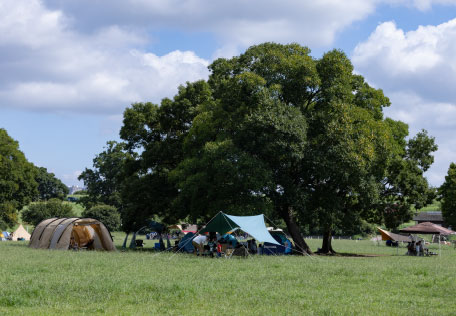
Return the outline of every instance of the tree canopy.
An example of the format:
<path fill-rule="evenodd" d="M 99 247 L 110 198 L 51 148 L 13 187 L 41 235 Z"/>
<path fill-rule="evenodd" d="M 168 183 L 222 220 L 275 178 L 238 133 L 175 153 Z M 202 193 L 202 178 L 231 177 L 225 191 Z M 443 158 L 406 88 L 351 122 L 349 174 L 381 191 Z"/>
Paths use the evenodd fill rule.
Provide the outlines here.
<path fill-rule="evenodd" d="M 180 87 L 178 93 L 173 99 L 163 99 L 160 106 L 150 103 L 140 103 L 134 104 L 124 112 L 124 123 L 119 134 L 125 143 L 130 156 L 125 165 L 125 176 L 122 197 L 124 208 L 122 212 L 122 229 L 128 230 L 141 227 L 146 219 L 153 215 L 160 216 L 164 222 L 175 223 L 178 219 L 186 217 L 185 212 L 175 208 L 173 204 L 178 195 L 178 190 L 175 184 L 170 179 L 169 174 L 184 160 L 184 143 L 197 111 L 197 106 L 211 101 L 211 92 L 207 83 L 202 80 Z"/>
<path fill-rule="evenodd" d="M 0 222 L 3 222 L 2 226 L 6 225 L 11 226 L 17 222 L 17 215 L 19 210 L 38 195 L 36 177 L 37 171 L 35 167 L 30 163 L 19 149 L 19 144 L 9 136 L 6 130 L 0 128 Z"/>
<path fill-rule="evenodd" d="M 104 204 L 99 204 L 89 209 L 83 211 L 82 216 L 84 217 L 96 219 L 100 221 L 105 225 L 107 229 L 111 231 L 115 231 L 119 229 L 121 224 L 121 220 L 120 215 L 116 208 L 112 206 Z"/>
<path fill-rule="evenodd" d="M 78 179 L 83 181 L 86 188 L 86 194 L 77 201 L 80 203 L 87 209 L 99 204 L 104 204 L 113 206 L 118 209 L 122 207 L 122 203 L 120 195 L 122 182 L 124 173 L 124 165 L 129 155 L 125 151 L 125 144 L 112 141 L 108 141 L 104 151 L 96 156 L 93 160 L 93 169 L 86 168 L 80 175 Z"/>
<path fill-rule="evenodd" d="M 454 229 L 456 226 L 456 163 L 451 163 L 449 167 L 447 175 L 444 182 L 438 190 L 439 198 L 441 200 L 441 204 L 442 214 L 445 222 L 449 225 Z"/>
<path fill-rule="evenodd" d="M 30 204 L 22 213 L 22 220 L 30 224 L 36 225 L 43 220 L 49 218 L 55 217 L 62 218 L 66 217 L 70 218 L 75 216 L 72 206 L 63 202 L 63 201 L 59 199 L 54 198 L 47 201 L 37 202 Z"/>
<path fill-rule="evenodd" d="M 173 99 L 163 99 L 160 105 L 149 103 L 136 103 L 124 111 L 124 123 L 120 133 L 128 156 L 123 165 L 123 179 L 120 192 L 123 205 L 122 216 L 126 230 L 135 228 L 146 218 L 155 215 L 170 223 L 184 218 L 204 222 L 220 211 L 241 215 L 264 213 L 271 219 L 284 221 L 299 250 L 311 252 L 301 235 L 302 226 L 316 227 L 325 234 L 322 251 L 331 253 L 331 234 L 335 229 L 355 226 L 366 222 L 395 222 L 408 218 L 412 206 L 425 205 L 434 195 L 423 175 L 433 161 L 432 152 L 437 149 L 433 139 L 424 131 L 407 141 L 408 128 L 406 124 L 383 117 L 383 108 L 390 106 L 390 102 L 380 89 L 373 88 L 359 75 L 353 73 L 353 66 L 345 54 L 338 50 L 329 51 L 318 59 L 312 57 L 308 48 L 295 44 L 283 45 L 272 42 L 250 47 L 245 53 L 230 59 L 217 59 L 209 67 L 211 73 L 207 81 L 199 81 L 181 86 Z"/>
<path fill-rule="evenodd" d="M 35 180 L 38 184 L 38 200 L 48 200 L 52 198 L 64 199 L 69 192 L 68 188 L 62 181 L 55 177 L 54 173 L 49 173 L 46 168 L 42 167 L 37 167 L 37 174 Z"/>

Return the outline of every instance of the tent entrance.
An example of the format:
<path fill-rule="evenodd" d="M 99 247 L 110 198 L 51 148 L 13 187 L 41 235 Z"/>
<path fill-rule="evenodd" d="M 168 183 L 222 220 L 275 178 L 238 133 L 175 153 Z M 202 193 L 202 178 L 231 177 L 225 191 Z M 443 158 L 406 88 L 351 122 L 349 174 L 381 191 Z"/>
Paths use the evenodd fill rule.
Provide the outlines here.
<path fill-rule="evenodd" d="M 101 240 L 99 236 L 100 229 L 99 224 L 84 224 L 80 225 L 75 225 L 72 230 L 70 240 L 70 249 L 84 249 L 91 250 L 100 248 L 101 244 Z"/>

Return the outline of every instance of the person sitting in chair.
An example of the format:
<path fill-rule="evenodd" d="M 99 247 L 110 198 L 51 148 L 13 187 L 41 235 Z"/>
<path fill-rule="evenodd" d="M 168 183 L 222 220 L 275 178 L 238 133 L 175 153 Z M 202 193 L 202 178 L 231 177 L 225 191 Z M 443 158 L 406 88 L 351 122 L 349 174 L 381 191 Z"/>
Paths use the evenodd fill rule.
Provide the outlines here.
<path fill-rule="evenodd" d="M 258 252 L 256 241 L 253 239 L 249 240 L 248 241 L 248 248 L 250 253 L 253 254 L 257 254 L 257 250 Z"/>
<path fill-rule="evenodd" d="M 75 240 L 74 236 L 71 236 L 70 241 L 69 249 L 74 250 L 78 250 L 79 248 L 77 242 Z"/>
<path fill-rule="evenodd" d="M 407 255 L 416 255 L 416 250 L 415 243 L 413 240 L 410 244 L 409 242 Z"/>

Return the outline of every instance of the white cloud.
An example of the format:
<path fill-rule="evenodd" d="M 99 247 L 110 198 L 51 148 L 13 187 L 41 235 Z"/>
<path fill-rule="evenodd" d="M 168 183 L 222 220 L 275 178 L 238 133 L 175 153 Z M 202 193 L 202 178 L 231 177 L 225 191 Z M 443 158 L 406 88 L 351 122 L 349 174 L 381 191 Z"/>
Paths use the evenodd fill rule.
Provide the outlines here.
<path fill-rule="evenodd" d="M 456 5 L 456 0 L 384 0 L 384 2 L 394 5 L 400 5 L 417 8 L 417 9 L 421 11 L 425 11 L 429 10 L 435 5 L 439 5 L 452 6 Z"/>
<path fill-rule="evenodd" d="M 390 91 L 405 90 L 410 90 L 424 99 L 450 103 L 456 101 L 456 91 L 453 87 L 453 83 L 456 79 L 456 61 L 454 57 L 456 50 L 456 19 L 436 26 L 420 26 L 417 30 L 406 32 L 396 27 L 393 21 L 380 24 L 365 42 L 358 44 L 354 51 L 352 60 L 357 70 L 363 74 L 372 82 Z"/>
<path fill-rule="evenodd" d="M 0 3 L 0 34 L 3 34 L 0 38 L 0 44 L 21 44 L 35 48 L 41 47 L 47 43 L 55 42 L 56 38 L 61 36 L 61 30 L 67 25 L 61 12 L 57 11 L 49 11 L 44 9 L 39 1 L 18 2 L 5 0 Z"/>
<path fill-rule="evenodd" d="M 11 107 L 37 110 L 118 113 L 132 102 L 147 101 L 158 102 L 162 97 L 174 95 L 179 84 L 207 77 L 208 73 L 207 67 L 208 61 L 198 57 L 192 52 L 173 51 L 163 56 L 159 56 L 146 52 L 144 48 L 148 41 L 142 32 L 116 26 L 107 26 L 90 34 L 81 33 L 69 28 L 70 20 L 61 11 L 52 11 L 46 8 L 37 0 L 7 0 L 0 3 L 0 91 L 0 107 Z"/>
<path fill-rule="evenodd" d="M 375 9 L 375 1 L 353 0 L 342 2 L 335 0 L 324 0 L 316 2 L 257 0 L 247 2 L 238 0 L 228 2 L 203 0 L 177 1 L 113 0 L 108 7 L 105 2 L 80 0 L 74 1 L 5 0 L 0 3 L 0 85 L 0 107 L 6 107 L 63 112 L 72 111 L 117 114 L 132 102 L 147 101 L 158 102 L 161 98 L 174 95 L 179 84 L 208 77 L 208 62 L 190 51 L 172 51 L 160 57 L 147 50 L 152 43 L 150 31 L 166 28 L 184 31 L 212 32 L 222 46 L 213 56 L 229 56 L 250 45 L 265 41 L 289 42 L 294 41 L 316 46 L 330 44 L 337 32 L 357 20 L 363 19 Z"/>
<path fill-rule="evenodd" d="M 426 174 L 430 183 L 435 186 L 439 186 L 444 180 L 448 167 L 451 162 L 456 162 L 456 138 L 454 137 L 456 130 L 456 105 L 451 103 L 443 103 L 430 101 L 421 99 L 418 95 L 410 92 L 397 92 L 388 94 L 392 102 L 392 106 L 385 110 L 386 115 L 395 119 L 403 121 L 409 124 L 410 128 L 410 136 L 413 136 L 423 128 L 427 130 L 431 136 L 434 136 L 439 147 L 438 151 L 435 154 L 435 162 Z"/>
<path fill-rule="evenodd" d="M 149 51 L 152 40 L 150 35 L 153 30 L 171 29 L 186 32 L 208 32 L 214 35 L 220 46 L 213 56 L 231 56 L 238 53 L 247 46 L 265 41 L 297 42 L 314 47 L 330 45 L 339 31 L 374 12 L 381 0 L 328 0 L 314 1 L 286 0 L 279 2 L 271 0 L 231 1 L 193 0 L 189 1 L 171 0 L 113 0 L 109 2 L 84 0 L 74 1 L 44 0 L 2 0 L 0 4 L 0 90 L 0 107 L 11 107 L 37 110 L 118 113 L 132 102 L 149 100 L 155 102 L 176 92 L 178 84 L 208 77 L 207 61 L 190 51 L 175 51 L 159 56 Z M 454 41 L 444 41 L 456 23 L 449 22 L 447 26 L 427 27 L 418 30 L 414 33 L 404 33 L 391 23 L 382 24 L 372 36 L 371 40 L 359 46 L 356 56 L 360 65 L 366 60 L 372 60 L 384 51 L 389 53 L 383 61 L 377 59 L 377 63 L 384 64 L 396 59 L 404 60 L 401 64 L 388 70 L 394 77 L 400 73 L 405 75 L 426 69 L 430 71 L 444 67 L 440 50 L 449 53 L 454 51 Z M 454 77 L 441 76 L 442 88 Z M 416 83 L 426 91 L 426 82 L 422 80 Z M 429 4 L 451 2 L 447 0 L 434 1 L 428 0 Z M 456 67 L 455 61 L 449 66 Z"/>
<path fill-rule="evenodd" d="M 146 28 L 150 30 L 169 29 L 196 32 L 212 32 L 223 47 L 229 45 L 241 49 L 265 41 L 289 42 L 294 41 L 313 47 L 331 44 L 337 32 L 357 21 L 361 20 L 374 11 L 378 0 L 348 0 L 344 1 L 334 0 L 305 1 L 299 0 L 252 0 L 248 1 L 238 0 L 225 1 L 217 0 L 111 0 L 108 7 L 105 2 L 85 0 L 71 1 L 47 0 L 47 4 L 52 7 L 61 9 L 81 23 L 75 26 L 87 31 L 110 25 L 118 24 L 136 28 Z"/>
<path fill-rule="evenodd" d="M 377 87 L 383 88 L 392 101 L 392 106 L 385 111 L 388 116 L 404 121 L 409 124 L 412 136 L 422 128 L 428 129 L 430 135 L 434 136 L 439 147 L 438 151 L 435 155 L 435 163 L 427 173 L 429 181 L 436 186 L 442 183 L 450 162 L 456 161 L 456 124 L 456 91 L 453 86 L 456 79 L 456 62 L 454 58 L 456 51 L 456 19 L 436 26 L 420 26 L 415 31 L 405 32 L 396 26 L 394 22 L 386 22 L 379 25 L 366 41 L 361 43 L 355 48 L 352 59 L 357 72 L 365 76 L 368 81 Z"/>

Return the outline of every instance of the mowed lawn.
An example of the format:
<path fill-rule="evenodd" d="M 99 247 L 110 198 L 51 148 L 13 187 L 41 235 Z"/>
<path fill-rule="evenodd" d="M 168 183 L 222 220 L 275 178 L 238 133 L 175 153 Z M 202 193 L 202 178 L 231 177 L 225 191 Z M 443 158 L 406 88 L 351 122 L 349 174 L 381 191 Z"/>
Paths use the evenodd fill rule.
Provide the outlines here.
<path fill-rule="evenodd" d="M 146 251 L 89 252 L 55 251 L 29 249 L 24 242 L 0 242 L 0 315 L 73 315 L 77 314 L 138 315 L 454 315 L 456 311 L 456 249 L 443 245 L 441 257 L 404 257 L 405 248 L 393 249 L 368 241 L 352 241 L 334 240 L 334 248 L 342 252 L 381 255 L 374 257 L 303 257 L 299 256 L 279 257 L 263 256 L 259 257 L 226 259 L 203 258 L 182 254 L 176 255 Z M 322 241 L 308 240 L 314 250 Z M 116 244 L 121 245 L 123 235 L 116 234 Z"/>

